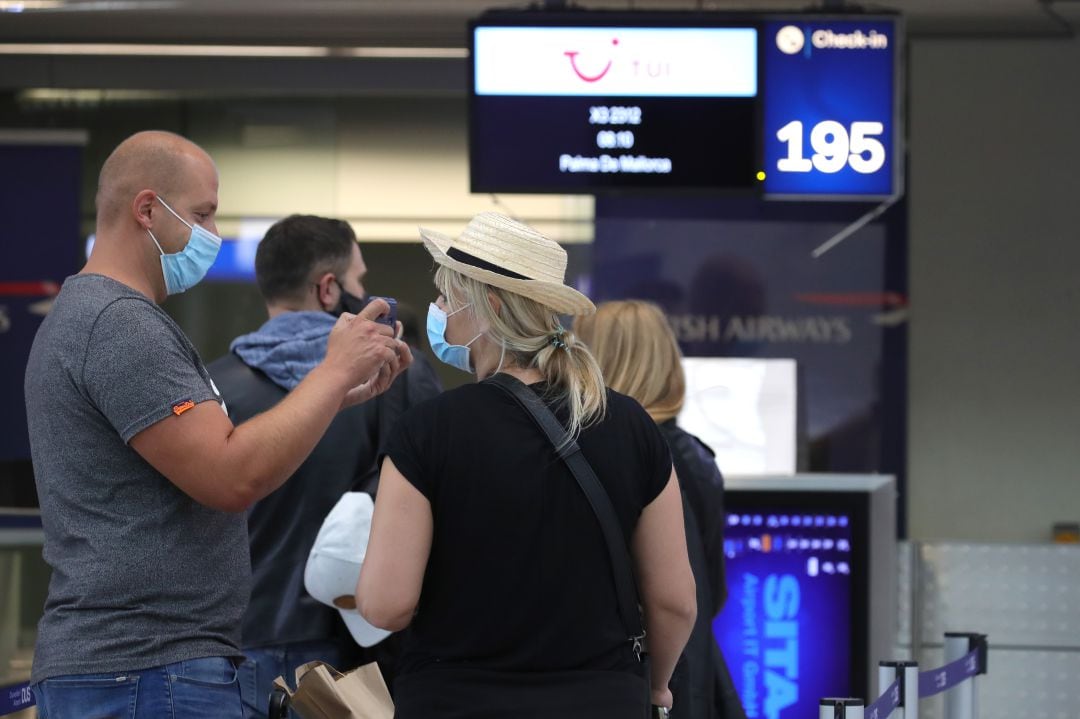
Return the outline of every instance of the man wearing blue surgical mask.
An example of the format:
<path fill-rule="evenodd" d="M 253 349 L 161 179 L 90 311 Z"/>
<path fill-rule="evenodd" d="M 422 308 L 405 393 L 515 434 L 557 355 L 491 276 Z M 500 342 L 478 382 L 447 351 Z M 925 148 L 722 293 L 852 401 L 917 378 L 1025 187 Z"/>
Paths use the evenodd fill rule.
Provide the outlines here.
<path fill-rule="evenodd" d="M 97 197 L 97 242 L 84 270 L 66 281 L 35 339 L 26 370 L 25 391 L 33 463 L 45 536 L 44 557 L 53 569 L 44 615 L 39 624 L 31 681 L 42 719 L 96 716 L 147 718 L 242 717 L 236 667 L 240 657 L 240 621 L 249 597 L 250 577 L 245 509 L 281 485 L 308 455 L 339 411 L 380 395 L 411 362 L 411 354 L 390 328 L 372 321 L 389 308 L 376 300 L 357 315 L 344 312 L 329 334 L 325 357 L 284 400 L 258 417 L 234 427 L 199 356 L 182 331 L 158 305 L 169 295 L 188 290 L 204 277 L 221 246 L 216 225 L 218 174 L 210 157 L 191 141 L 166 132 L 141 132 L 120 143 L 101 168 Z"/>

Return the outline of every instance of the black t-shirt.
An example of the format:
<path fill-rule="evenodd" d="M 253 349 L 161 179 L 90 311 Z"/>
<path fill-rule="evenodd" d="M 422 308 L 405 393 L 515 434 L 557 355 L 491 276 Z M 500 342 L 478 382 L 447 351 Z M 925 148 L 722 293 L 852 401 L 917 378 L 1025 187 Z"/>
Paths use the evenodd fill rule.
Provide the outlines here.
<path fill-rule="evenodd" d="M 435 665 L 455 665 L 502 671 L 633 670 L 635 663 L 618 611 L 612 568 L 599 524 L 575 478 L 527 413 L 499 388 L 482 383 L 463 386 L 413 408 L 397 425 L 385 449 L 398 469 L 432 504 L 434 535 L 417 614 L 407 633 L 401 671 L 405 675 Z M 608 389 L 608 411 L 603 421 L 584 429 L 577 442 L 611 498 L 629 547 L 640 513 L 664 488 L 672 471 L 669 450 L 656 425 L 635 400 Z M 565 424 L 566 413 L 548 398 L 548 405 Z M 547 387 L 541 383 L 530 387 L 543 397 Z"/>

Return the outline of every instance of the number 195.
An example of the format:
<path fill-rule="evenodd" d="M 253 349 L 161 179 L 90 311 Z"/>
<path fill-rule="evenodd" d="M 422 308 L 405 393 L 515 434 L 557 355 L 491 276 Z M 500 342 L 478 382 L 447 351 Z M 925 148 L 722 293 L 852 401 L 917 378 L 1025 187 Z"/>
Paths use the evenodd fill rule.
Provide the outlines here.
<path fill-rule="evenodd" d="M 803 123 L 797 120 L 788 123 L 777 132 L 776 136 L 782 142 L 787 144 L 787 157 L 780 159 L 777 164 L 777 169 L 782 172 L 809 172 L 813 169 L 829 174 L 838 172 L 846 166 L 861 174 L 872 174 L 883 167 L 886 157 L 884 145 L 874 136 L 880 136 L 885 131 L 881 122 L 853 122 L 849 131 L 839 122 L 828 120 L 820 122 L 811 129 L 810 144 L 814 154 L 808 159 L 803 156 Z"/>

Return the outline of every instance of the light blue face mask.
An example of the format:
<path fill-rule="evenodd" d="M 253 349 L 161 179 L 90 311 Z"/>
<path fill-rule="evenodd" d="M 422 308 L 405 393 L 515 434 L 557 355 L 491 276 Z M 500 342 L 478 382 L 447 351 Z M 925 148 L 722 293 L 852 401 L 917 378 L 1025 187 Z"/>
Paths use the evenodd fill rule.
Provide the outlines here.
<path fill-rule="evenodd" d="M 465 309 L 468 304 L 448 314 L 434 303 L 430 303 L 427 318 L 427 333 L 431 349 L 439 360 L 453 367 L 469 373 L 476 372 L 470 365 L 470 345 L 484 333 L 479 334 L 464 345 L 453 345 L 447 341 L 445 335 L 447 320 L 449 316 Z"/>
<path fill-rule="evenodd" d="M 220 238 L 199 225 L 193 225 L 184 220 L 167 204 L 158 196 L 158 201 L 190 230 L 189 240 L 184 248 L 179 253 L 166 254 L 152 232 L 147 230 L 160 252 L 163 275 L 168 295 L 181 293 L 194 286 L 201 281 L 215 261 L 222 242 Z"/>

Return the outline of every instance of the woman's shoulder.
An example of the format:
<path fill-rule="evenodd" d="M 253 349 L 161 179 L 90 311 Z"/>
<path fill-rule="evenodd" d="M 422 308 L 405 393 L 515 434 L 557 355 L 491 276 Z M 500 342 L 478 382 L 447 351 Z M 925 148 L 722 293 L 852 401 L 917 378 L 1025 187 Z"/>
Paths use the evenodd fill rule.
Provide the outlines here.
<path fill-rule="evenodd" d="M 420 423 L 431 420 L 446 412 L 452 412 L 464 405 L 475 404 L 475 391 L 477 386 L 473 383 L 441 391 L 414 404 L 407 409 L 402 418 L 405 422 Z M 402 381 L 401 377 L 396 381 Z"/>
<path fill-rule="evenodd" d="M 674 451 L 679 451 L 702 456 L 711 462 L 715 456 L 714 450 L 698 437 L 677 425 L 676 420 L 673 418 L 660 424 L 660 430 Z"/>
<path fill-rule="evenodd" d="M 607 406 L 603 419 L 593 426 L 601 428 L 598 434 L 608 438 L 615 438 L 618 442 L 629 441 L 637 445 L 665 445 L 663 438 L 655 422 L 636 399 L 607 387 Z"/>
<path fill-rule="evenodd" d="M 422 401 L 416 406 L 445 406 L 473 402 L 487 395 L 487 386 L 474 382 L 469 382 L 452 388 L 443 390 L 437 394 Z"/>
<path fill-rule="evenodd" d="M 435 399 L 440 399 L 446 403 L 453 403 L 474 401 L 479 397 L 486 396 L 489 389 L 487 385 L 473 381 L 458 386 L 444 391 Z"/>
<path fill-rule="evenodd" d="M 722 476 L 717 465 L 714 450 L 699 438 L 678 426 L 673 419 L 660 424 L 661 431 L 670 448 L 675 461 L 682 465 L 684 471 L 679 475 L 691 473 L 708 479 L 708 481 L 722 483 Z"/>
<path fill-rule="evenodd" d="M 607 413 L 605 419 L 611 421 L 637 424 L 642 423 L 651 428 L 655 429 L 655 423 L 638 401 L 632 397 L 607 387 Z"/>
<path fill-rule="evenodd" d="M 645 411 L 638 401 L 632 397 L 621 393 L 609 387 L 605 387 L 607 395 L 608 408 L 613 411 L 629 412 L 636 413 Z"/>

